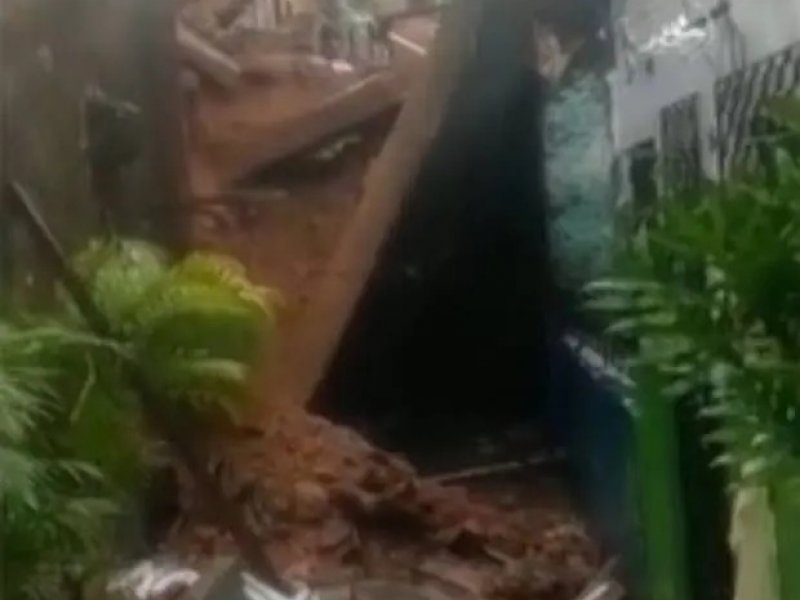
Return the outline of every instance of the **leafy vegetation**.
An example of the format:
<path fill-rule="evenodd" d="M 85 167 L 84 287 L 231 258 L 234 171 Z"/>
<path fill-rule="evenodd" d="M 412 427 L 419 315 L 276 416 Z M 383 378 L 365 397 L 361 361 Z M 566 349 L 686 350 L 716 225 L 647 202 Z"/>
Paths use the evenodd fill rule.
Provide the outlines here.
<path fill-rule="evenodd" d="M 658 414 L 658 432 L 650 427 L 650 436 L 674 437 L 674 403 L 685 403 L 711 426 L 706 442 L 715 450 L 715 465 L 725 469 L 731 490 L 767 489 L 796 520 L 797 511 L 785 499 L 800 497 L 800 226 L 800 163 L 786 151 L 777 149 L 763 172 L 661 200 L 619 251 L 614 276 L 587 286 L 587 307 L 600 315 L 625 360 L 632 383 L 633 406 L 639 421 Z M 681 498 L 675 470 L 677 448 L 671 447 L 672 459 L 650 456 L 651 475 L 641 473 L 654 496 L 664 496 L 661 513 L 649 507 L 650 528 L 661 546 L 681 543 L 679 517 L 672 517 Z M 667 589 L 681 567 L 668 551 L 663 557 L 662 587 L 652 594 L 659 598 L 681 598 L 683 592 Z M 776 100 L 772 117 L 785 124 L 799 116 L 796 100 Z M 782 574 L 785 597 L 787 588 L 787 574 Z"/>
<path fill-rule="evenodd" d="M 116 342 L 122 344 L 127 356 L 144 368 L 154 385 L 172 400 L 188 402 L 198 409 L 221 408 L 233 413 L 243 397 L 249 371 L 258 357 L 261 345 L 272 328 L 277 299 L 274 293 L 249 282 L 242 266 L 231 258 L 196 252 L 170 266 L 160 249 L 140 241 L 118 241 L 94 242 L 76 258 L 77 271 L 90 283 L 92 295 L 103 314 L 110 320 Z"/>
<path fill-rule="evenodd" d="M 0 519 L 2 525 L 1 553 L 3 597 L 9 600 L 40 598 L 59 598 L 100 562 L 108 528 L 116 509 L 100 471 L 92 465 L 66 454 L 52 437 L 60 409 L 58 396 L 52 387 L 54 374 L 40 366 L 43 347 L 71 350 L 92 343 L 65 329 L 54 328 L 21 330 L 4 324 L 0 329 Z"/>
<path fill-rule="evenodd" d="M 800 166 L 786 154 L 779 155 L 779 180 L 771 190 L 756 181 L 742 181 L 709 188 L 696 197 L 673 198 L 661 203 L 620 255 L 618 276 L 590 284 L 588 307 L 604 314 L 610 322 L 607 332 L 622 345 L 630 349 L 628 365 L 635 380 L 646 376 L 658 381 L 662 399 L 695 402 L 700 414 L 714 421 L 716 430 L 710 440 L 720 448 L 717 464 L 727 466 L 734 483 L 762 482 L 799 473 L 797 459 L 800 454 L 800 386 Z"/>
<path fill-rule="evenodd" d="M 272 292 L 251 284 L 240 264 L 224 256 L 196 253 L 172 264 L 160 249 L 140 241 L 115 240 L 93 242 L 75 258 L 75 268 L 88 284 L 93 299 L 112 325 L 112 339 L 99 339 L 93 336 L 68 298 L 63 297 L 63 309 L 44 325 L 28 326 L 0 325 L 0 509 L 2 513 L 2 596 L 11 600 L 62 599 L 108 557 L 117 513 L 133 498 L 147 476 L 154 454 L 154 443 L 143 424 L 135 393 L 124 374 L 125 361 L 134 361 L 168 402 L 180 403 L 199 416 L 234 417 L 247 396 L 248 376 L 273 325 L 276 299 Z"/>

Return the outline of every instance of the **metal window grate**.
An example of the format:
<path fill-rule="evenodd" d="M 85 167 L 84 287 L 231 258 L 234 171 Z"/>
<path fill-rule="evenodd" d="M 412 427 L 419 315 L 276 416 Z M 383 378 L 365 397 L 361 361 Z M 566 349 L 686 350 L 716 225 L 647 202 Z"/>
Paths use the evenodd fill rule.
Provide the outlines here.
<path fill-rule="evenodd" d="M 661 152 L 663 186 L 665 191 L 681 191 L 696 186 L 702 180 L 702 170 L 700 146 L 699 107 L 699 94 L 693 94 L 666 107 L 661 111 L 660 118 Z"/>
<path fill-rule="evenodd" d="M 760 111 L 761 102 L 768 97 L 788 94 L 796 89 L 800 83 L 800 44 L 794 44 L 780 52 L 720 79 L 715 85 L 715 94 L 717 117 L 718 151 L 720 174 L 725 175 L 740 167 L 754 167 L 759 159 L 758 136 L 763 127 Z"/>

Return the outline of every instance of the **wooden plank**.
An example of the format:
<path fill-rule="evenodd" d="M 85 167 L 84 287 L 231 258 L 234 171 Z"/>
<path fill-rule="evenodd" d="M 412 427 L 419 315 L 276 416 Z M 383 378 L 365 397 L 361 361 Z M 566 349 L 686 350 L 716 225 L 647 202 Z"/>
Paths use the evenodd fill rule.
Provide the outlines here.
<path fill-rule="evenodd" d="M 224 169 L 221 180 L 228 185 L 234 184 L 253 172 L 317 147 L 323 142 L 401 106 L 403 99 L 403 90 L 398 79 L 391 73 L 380 73 L 371 76 L 330 97 L 314 108 L 295 117 L 277 123 L 262 133 L 260 145 L 249 151 L 246 159 Z"/>
<path fill-rule="evenodd" d="M 462 73 L 473 51 L 473 44 L 484 8 L 484 0 L 461 0 L 447 9 L 424 75 L 418 79 L 382 151 L 368 173 L 359 207 L 313 297 L 292 336 L 284 342 L 281 354 L 275 357 L 267 383 L 267 396 L 274 402 L 307 403 L 316 389 L 332 358 L 375 264 L 384 241 L 396 220 L 421 168 L 424 157 L 436 136 Z"/>

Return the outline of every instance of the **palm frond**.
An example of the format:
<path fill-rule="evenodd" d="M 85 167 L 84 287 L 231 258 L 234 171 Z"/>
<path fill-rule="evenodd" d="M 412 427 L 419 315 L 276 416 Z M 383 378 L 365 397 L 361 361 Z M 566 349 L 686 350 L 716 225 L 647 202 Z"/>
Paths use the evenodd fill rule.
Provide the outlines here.
<path fill-rule="evenodd" d="M 4 592 L 11 600 L 32 600 L 36 598 L 65 599 L 67 581 L 102 554 L 100 549 L 113 507 L 105 478 L 98 468 L 75 457 L 64 443 L 70 434 L 61 418 L 65 404 L 59 379 L 63 375 L 54 356 L 108 345 L 78 330 L 52 323 L 43 326 L 21 327 L 5 322 L 0 324 L 0 501 L 3 523 L 2 532 L 4 548 L 14 548 L 12 553 L 5 553 L 3 566 Z"/>
<path fill-rule="evenodd" d="M 36 487 L 43 477 L 46 470 L 46 464 L 27 453 L 24 449 L 0 445 L 0 501 L 6 501 L 11 498 L 33 505 L 36 501 Z"/>
<path fill-rule="evenodd" d="M 627 352 L 629 366 L 657 373 L 661 384 L 660 400 L 648 395 L 648 401 L 672 402 L 699 399 L 701 416 L 711 419 L 716 431 L 710 437 L 720 451 L 718 463 L 729 469 L 732 480 L 741 484 L 781 477 L 800 455 L 800 425 L 796 422 L 800 411 L 800 374 L 795 366 L 800 358 L 800 167 L 796 162 L 782 155 L 780 163 L 782 175 L 773 187 L 757 179 L 717 185 L 694 197 L 665 199 L 621 252 L 616 276 L 586 287 L 586 307 L 606 321 L 608 334 Z"/>
<path fill-rule="evenodd" d="M 244 267 L 237 261 L 227 256 L 209 253 L 194 252 L 187 257 L 173 268 L 172 277 L 175 282 L 190 281 L 207 284 L 217 289 L 226 290 L 239 299 L 243 304 L 248 305 L 261 312 L 272 322 L 276 318 L 275 311 L 281 302 L 280 295 L 274 290 L 253 284 L 247 277 Z"/>

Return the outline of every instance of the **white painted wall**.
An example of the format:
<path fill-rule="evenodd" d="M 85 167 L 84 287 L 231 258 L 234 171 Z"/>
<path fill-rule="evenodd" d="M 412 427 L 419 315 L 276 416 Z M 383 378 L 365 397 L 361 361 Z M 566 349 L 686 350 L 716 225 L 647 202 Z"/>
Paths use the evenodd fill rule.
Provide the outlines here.
<path fill-rule="evenodd" d="M 748 43 L 748 54 L 751 61 L 756 61 L 769 55 L 791 43 L 800 39 L 800 0 L 734 0 L 732 5 L 734 18 L 740 23 Z"/>
<path fill-rule="evenodd" d="M 703 159 L 707 174 L 713 175 L 717 169 L 711 142 L 714 131 L 715 117 L 713 87 L 715 81 L 730 72 L 735 67 L 730 58 L 732 35 L 722 21 L 716 29 L 711 42 L 700 51 L 684 54 L 674 51 L 653 57 L 653 75 L 646 73 L 642 64 L 638 64 L 632 74 L 625 65 L 624 54 L 618 51 L 618 66 L 609 76 L 613 100 L 615 145 L 618 152 L 623 153 L 639 142 L 652 138 L 658 140 L 659 116 L 661 109 L 695 92 L 699 92 L 701 99 L 701 141 L 704 151 Z M 731 0 L 731 16 L 743 39 L 747 65 L 753 63 L 782 49 L 794 42 L 800 41 L 800 0 Z M 635 37 L 641 39 L 659 28 L 651 16 L 656 14 L 667 22 L 681 13 L 682 0 L 628 0 L 620 14 L 627 22 Z M 704 5 L 713 6 L 715 2 L 701 0 Z M 690 4 L 698 5 L 700 0 L 690 0 Z"/>

